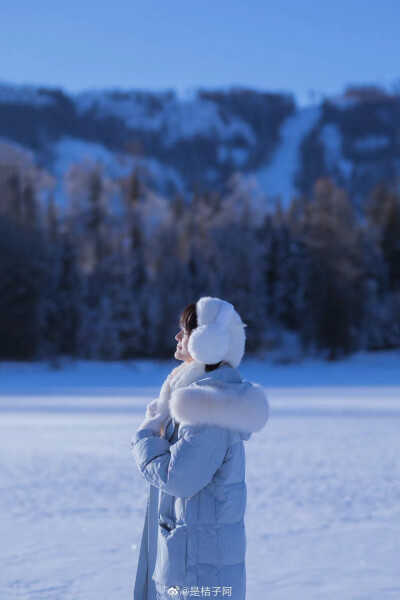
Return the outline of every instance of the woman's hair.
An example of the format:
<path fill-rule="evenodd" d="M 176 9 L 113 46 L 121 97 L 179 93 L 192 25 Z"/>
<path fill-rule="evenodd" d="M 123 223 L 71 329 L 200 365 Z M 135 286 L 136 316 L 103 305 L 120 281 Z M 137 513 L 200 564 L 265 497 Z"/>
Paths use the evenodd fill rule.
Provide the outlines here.
<path fill-rule="evenodd" d="M 179 322 L 180 327 L 184 329 L 189 334 L 196 328 L 198 327 L 198 323 L 196 309 L 196 303 L 192 302 L 184 309 L 181 315 Z M 208 372 L 212 371 L 220 367 L 220 366 L 227 361 L 221 361 L 215 364 L 205 365 L 205 371 Z"/>

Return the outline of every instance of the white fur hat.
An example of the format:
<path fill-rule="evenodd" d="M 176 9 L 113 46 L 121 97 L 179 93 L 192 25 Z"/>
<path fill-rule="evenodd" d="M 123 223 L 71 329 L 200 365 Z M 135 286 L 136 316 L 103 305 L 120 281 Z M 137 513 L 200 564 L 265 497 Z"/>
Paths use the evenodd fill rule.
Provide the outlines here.
<path fill-rule="evenodd" d="M 239 315 L 234 308 L 232 304 L 218 298 L 210 297 L 201 297 L 196 304 L 196 310 L 198 325 L 191 333 L 188 344 L 188 349 L 192 357 L 197 361 L 206 364 L 215 364 L 223 360 L 229 362 L 234 368 L 239 365 L 243 356 L 245 347 L 245 334 L 244 329 L 247 325 L 243 323 Z"/>

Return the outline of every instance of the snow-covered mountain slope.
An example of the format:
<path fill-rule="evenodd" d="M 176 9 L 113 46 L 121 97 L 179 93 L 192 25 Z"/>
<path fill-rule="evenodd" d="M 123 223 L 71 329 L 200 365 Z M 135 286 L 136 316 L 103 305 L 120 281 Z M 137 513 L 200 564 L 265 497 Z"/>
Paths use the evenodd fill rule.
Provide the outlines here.
<path fill-rule="evenodd" d="M 283 205 L 286 205 L 297 191 L 295 184 L 295 178 L 297 173 L 301 167 L 301 160 L 300 149 L 302 141 L 320 119 L 321 111 L 320 107 L 313 107 L 299 110 L 284 121 L 281 128 L 281 141 L 277 146 L 270 162 L 258 170 L 254 173 L 260 188 L 266 193 L 271 196 L 280 196 Z"/>
<path fill-rule="evenodd" d="M 400 104 L 400 97 L 374 93 L 355 96 L 340 96 L 325 100 L 320 106 L 298 109 L 291 95 L 260 92 L 239 88 L 223 91 L 198 90 L 189 98 L 179 98 L 173 91 L 155 92 L 106 90 L 67 95 L 64 91 L 38 87 L 1 84 L 0 89 L 0 137 L 34 153 L 38 164 L 54 174 L 57 180 L 57 199 L 62 202 L 63 194 L 62 177 L 71 165 L 87 158 L 103 164 L 109 178 L 121 177 L 136 164 L 146 168 L 155 187 L 167 195 L 177 191 L 190 194 L 194 189 L 223 189 L 233 172 L 238 171 L 255 179 L 265 201 L 279 194 L 285 206 L 296 192 L 309 192 L 318 176 L 331 176 L 356 199 L 362 197 L 380 180 L 392 177 L 399 169 L 400 144 L 397 127 Z"/>

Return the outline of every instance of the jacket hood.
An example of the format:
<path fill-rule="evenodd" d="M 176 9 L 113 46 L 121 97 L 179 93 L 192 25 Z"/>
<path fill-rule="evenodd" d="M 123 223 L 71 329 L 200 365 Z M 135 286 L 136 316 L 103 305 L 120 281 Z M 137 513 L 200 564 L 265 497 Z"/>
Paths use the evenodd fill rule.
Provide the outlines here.
<path fill-rule="evenodd" d="M 238 370 L 228 365 L 224 365 L 188 386 L 179 388 L 172 392 L 169 402 L 170 415 L 178 422 L 192 425 L 209 424 L 218 425 L 239 432 L 243 440 L 248 440 L 253 432 L 259 432 L 265 425 L 269 416 L 269 404 L 264 390 L 260 385 L 244 380 Z"/>

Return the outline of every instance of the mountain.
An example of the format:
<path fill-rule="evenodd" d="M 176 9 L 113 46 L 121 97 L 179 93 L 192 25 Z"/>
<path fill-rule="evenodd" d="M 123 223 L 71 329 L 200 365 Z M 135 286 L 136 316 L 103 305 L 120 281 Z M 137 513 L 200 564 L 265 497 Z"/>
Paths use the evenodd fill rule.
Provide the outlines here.
<path fill-rule="evenodd" d="M 62 90 L 30 86 L 16 86 L 5 83 L 0 85 L 0 137 L 2 142 L 34 154 L 35 161 L 55 176 L 57 184 L 57 201 L 62 202 L 64 192 L 62 177 L 71 164 L 89 157 L 104 164 L 107 174 L 113 178 L 125 175 L 135 163 L 147 168 L 157 190 L 167 194 L 178 192 L 185 194 L 197 189 L 222 189 L 233 172 L 239 170 L 244 177 L 253 180 L 265 199 L 281 196 L 283 204 L 287 205 L 294 193 L 310 191 L 317 178 L 326 174 L 348 190 L 354 201 L 359 204 L 374 185 L 383 179 L 390 179 L 400 172 L 400 96 L 390 94 L 372 86 L 349 88 L 341 95 L 325 99 L 317 106 L 299 108 L 291 95 L 237 88 L 221 91 L 197 90 L 189 97 L 180 99 L 174 91 L 157 92 L 105 90 L 69 94 Z"/>

